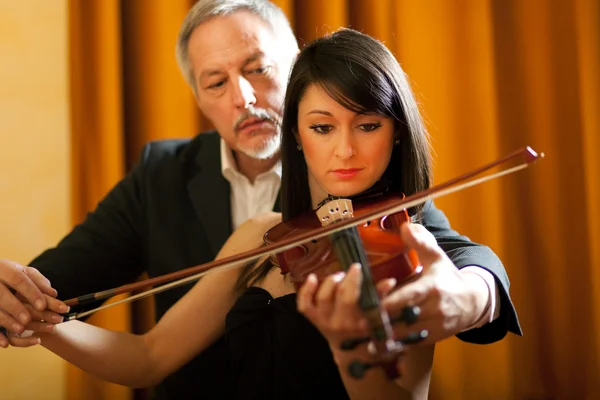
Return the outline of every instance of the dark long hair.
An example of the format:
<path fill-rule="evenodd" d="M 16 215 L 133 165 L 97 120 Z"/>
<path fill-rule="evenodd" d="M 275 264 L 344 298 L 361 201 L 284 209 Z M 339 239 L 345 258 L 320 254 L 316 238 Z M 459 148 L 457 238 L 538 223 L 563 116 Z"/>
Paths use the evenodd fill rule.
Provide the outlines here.
<path fill-rule="evenodd" d="M 428 188 L 431 181 L 431 158 L 428 137 L 415 99 L 404 72 L 391 52 L 379 41 L 367 35 L 351 29 L 344 28 L 314 41 L 302 50 L 298 56 L 291 71 L 285 98 L 282 125 L 282 145 L 281 149 L 282 169 L 281 195 L 283 219 L 288 220 L 312 208 L 308 182 L 307 166 L 302 152 L 298 150 L 295 135 L 297 131 L 299 103 L 308 87 L 313 84 L 317 84 L 342 106 L 357 113 L 375 113 L 393 118 L 395 122 L 395 136 L 400 142 L 394 146 L 390 162 L 384 174 L 392 182 L 392 186 L 408 196 Z"/>
<path fill-rule="evenodd" d="M 295 135 L 297 131 L 299 103 L 310 84 L 318 84 L 337 102 L 350 110 L 360 113 L 376 113 L 395 119 L 395 135 L 400 144 L 394 146 L 389 164 L 384 174 L 392 183 L 394 189 L 402 192 L 408 196 L 428 188 L 431 180 L 431 159 L 428 138 L 418 107 L 403 70 L 389 50 L 380 42 L 369 36 L 350 29 L 342 29 L 316 40 L 301 51 L 291 71 L 285 98 L 282 125 L 282 145 L 281 149 L 282 169 L 281 199 L 283 219 L 288 220 L 312 208 L 311 198 L 308 183 L 307 165 L 302 152 L 298 151 Z M 236 292 L 240 292 L 264 278 L 273 266 L 268 259 L 255 268 L 254 262 L 244 267 L 236 285 Z M 419 213 L 420 206 L 410 211 Z"/>

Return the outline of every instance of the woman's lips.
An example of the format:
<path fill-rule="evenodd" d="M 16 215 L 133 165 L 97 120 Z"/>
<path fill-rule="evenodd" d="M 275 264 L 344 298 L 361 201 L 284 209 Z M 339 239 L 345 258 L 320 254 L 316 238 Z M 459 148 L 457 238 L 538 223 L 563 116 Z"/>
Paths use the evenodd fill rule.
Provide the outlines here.
<path fill-rule="evenodd" d="M 350 169 L 337 169 L 332 171 L 338 178 L 345 179 L 350 179 L 356 176 L 362 169 L 358 168 L 352 168 Z"/>

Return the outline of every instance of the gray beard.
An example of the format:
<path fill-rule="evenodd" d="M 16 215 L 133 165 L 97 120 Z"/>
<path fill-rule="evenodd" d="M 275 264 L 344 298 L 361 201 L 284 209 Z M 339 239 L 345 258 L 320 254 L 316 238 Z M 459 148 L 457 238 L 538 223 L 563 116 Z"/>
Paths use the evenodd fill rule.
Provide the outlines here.
<path fill-rule="evenodd" d="M 278 134 L 266 140 L 261 146 L 257 146 L 254 148 L 244 148 L 238 146 L 238 150 L 249 157 L 260 160 L 266 160 L 275 156 L 279 152 L 281 143 L 281 139 L 279 134 Z"/>

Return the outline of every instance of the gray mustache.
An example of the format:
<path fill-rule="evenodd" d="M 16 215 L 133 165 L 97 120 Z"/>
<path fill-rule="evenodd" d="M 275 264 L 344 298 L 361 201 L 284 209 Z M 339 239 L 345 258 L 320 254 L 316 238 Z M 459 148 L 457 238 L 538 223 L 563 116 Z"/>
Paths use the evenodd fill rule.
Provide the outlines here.
<path fill-rule="evenodd" d="M 234 125 L 234 131 L 238 130 L 240 125 L 246 120 L 250 118 L 257 118 L 261 119 L 268 120 L 277 125 L 277 121 L 269 114 L 267 110 L 260 108 L 250 108 L 241 114 L 238 118 Z"/>

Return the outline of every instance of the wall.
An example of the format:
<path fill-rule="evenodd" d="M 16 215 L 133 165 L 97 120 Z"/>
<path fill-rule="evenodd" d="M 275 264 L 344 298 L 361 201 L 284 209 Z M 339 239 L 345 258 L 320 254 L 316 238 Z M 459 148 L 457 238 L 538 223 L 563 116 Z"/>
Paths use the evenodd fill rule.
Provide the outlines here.
<path fill-rule="evenodd" d="M 67 231 L 70 225 L 70 139 L 68 105 L 67 0 L 28 0 L 24 1 L 0 0 L 0 53 L 2 60 L 0 64 L 0 257 L 7 258 L 26 263 L 44 249 L 55 244 Z M 66 363 L 41 347 L 23 349 L 0 349 L 0 399 L 61 399 L 65 397 Z"/>

